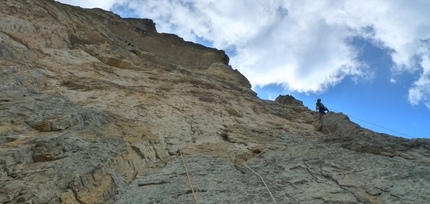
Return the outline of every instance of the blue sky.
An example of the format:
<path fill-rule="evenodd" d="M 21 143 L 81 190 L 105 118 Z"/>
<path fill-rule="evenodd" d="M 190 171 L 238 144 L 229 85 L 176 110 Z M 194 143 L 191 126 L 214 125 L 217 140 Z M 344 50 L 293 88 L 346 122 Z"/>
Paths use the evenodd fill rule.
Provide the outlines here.
<path fill-rule="evenodd" d="M 396 0 L 392 1 L 382 0 L 363 1 L 359 0 L 322 0 L 318 1 L 310 0 L 297 1 L 291 0 L 151 0 L 60 0 L 60 2 L 88 8 L 96 7 L 111 11 L 125 17 L 149 18 L 155 20 L 158 32 L 173 33 L 187 40 L 226 51 L 230 58 L 230 65 L 248 78 L 260 98 L 273 100 L 280 95 L 290 94 L 305 103 L 310 109 L 314 109 L 316 99 L 321 98 L 323 103 L 331 110 L 347 114 L 351 120 L 366 128 L 376 131 L 407 138 L 430 138 L 430 20 L 430 0 Z"/>

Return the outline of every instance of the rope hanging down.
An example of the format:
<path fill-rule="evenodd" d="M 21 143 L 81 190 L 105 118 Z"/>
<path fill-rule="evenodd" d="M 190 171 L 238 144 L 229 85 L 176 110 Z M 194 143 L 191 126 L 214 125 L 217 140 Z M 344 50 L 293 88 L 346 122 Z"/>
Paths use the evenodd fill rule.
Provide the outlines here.
<path fill-rule="evenodd" d="M 180 148 L 179 151 L 179 152 L 181 156 L 182 161 L 187 177 L 188 182 L 192 192 L 194 198 L 197 204 L 199 204 L 199 202 L 195 193 L 193 187 L 190 176 L 189 175 L 186 164 L 185 163 L 181 150 Z"/>
<path fill-rule="evenodd" d="M 259 176 L 265 186 L 271 197 L 274 203 L 277 204 L 277 203 L 269 188 L 264 180 L 262 176 L 249 167 L 246 163 L 257 157 L 267 150 L 268 149 L 280 139 L 278 137 L 276 140 L 261 152 L 257 155 L 254 157 L 243 163 L 243 165 L 249 169 L 255 174 Z"/>
<path fill-rule="evenodd" d="M 247 164 L 245 164 L 243 165 L 252 171 L 252 172 L 259 176 L 265 186 L 271 197 L 274 203 L 277 204 L 277 203 L 274 197 L 269 189 L 262 176 L 249 167 Z"/>
<path fill-rule="evenodd" d="M 321 122 L 321 126 L 326 128 L 328 131 L 331 136 L 332 134 L 330 130 L 329 130 L 327 126 L 325 126 L 323 122 L 322 117 L 320 118 Z"/>

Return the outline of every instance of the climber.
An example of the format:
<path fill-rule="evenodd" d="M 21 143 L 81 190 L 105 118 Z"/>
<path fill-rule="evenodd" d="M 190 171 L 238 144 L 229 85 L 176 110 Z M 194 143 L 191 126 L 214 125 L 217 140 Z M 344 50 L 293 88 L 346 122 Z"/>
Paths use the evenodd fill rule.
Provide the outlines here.
<path fill-rule="evenodd" d="M 316 107 L 316 111 L 322 113 L 320 114 L 325 114 L 325 111 L 329 112 L 329 110 L 325 107 L 323 103 L 321 103 L 321 99 L 317 99 Z"/>

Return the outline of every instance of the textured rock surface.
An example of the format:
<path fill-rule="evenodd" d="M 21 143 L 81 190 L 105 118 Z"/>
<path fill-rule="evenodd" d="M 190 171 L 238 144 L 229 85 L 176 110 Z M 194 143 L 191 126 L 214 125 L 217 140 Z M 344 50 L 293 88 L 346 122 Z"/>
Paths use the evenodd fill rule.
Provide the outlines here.
<path fill-rule="evenodd" d="M 322 116 L 310 110 L 292 96 L 280 96 L 274 101 L 260 100 L 251 89 L 247 79 L 228 65 L 228 57 L 222 51 L 187 42 L 174 35 L 157 33 L 154 22 L 146 19 L 122 19 L 117 15 L 98 9 L 87 10 L 46 0 L 2 0 L 0 6 L 0 203 L 194 203 L 194 194 L 201 203 L 272 203 L 274 199 L 279 203 L 427 203 L 430 198 L 430 141 L 425 139 L 408 140 L 366 130 L 351 122 L 346 115 L 331 112 Z M 195 193 L 191 191 L 186 172 L 189 176 Z M 184 168 L 182 157 L 188 170 Z"/>

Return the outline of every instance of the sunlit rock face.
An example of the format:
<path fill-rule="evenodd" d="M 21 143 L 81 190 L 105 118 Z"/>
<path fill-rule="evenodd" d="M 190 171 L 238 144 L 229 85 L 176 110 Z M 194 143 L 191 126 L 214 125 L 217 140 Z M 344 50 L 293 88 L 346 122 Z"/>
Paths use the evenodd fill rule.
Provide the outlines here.
<path fill-rule="evenodd" d="M 244 76 L 228 64 L 229 59 L 223 51 L 188 42 L 175 35 L 157 33 L 154 21 L 147 19 L 123 19 L 112 13 L 98 9 L 84 9 L 47 0 L 2 0 L 0 7 L 0 203 L 193 203 L 197 200 L 202 203 L 426 203 L 430 198 L 430 141 L 422 139 L 409 140 L 376 133 L 358 126 L 341 113 L 328 113 L 322 116 L 310 110 L 292 96 L 280 96 L 274 101 L 260 100 Z"/>

